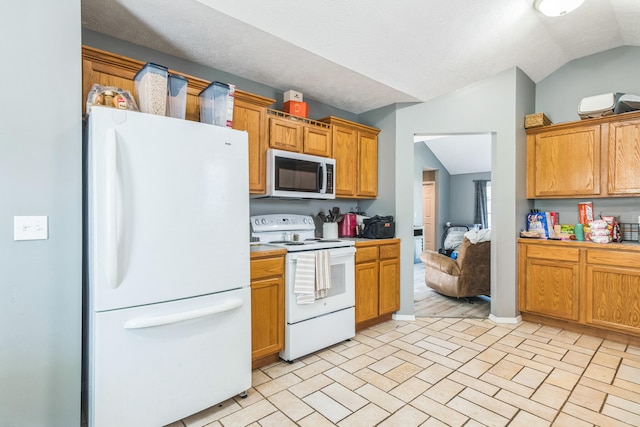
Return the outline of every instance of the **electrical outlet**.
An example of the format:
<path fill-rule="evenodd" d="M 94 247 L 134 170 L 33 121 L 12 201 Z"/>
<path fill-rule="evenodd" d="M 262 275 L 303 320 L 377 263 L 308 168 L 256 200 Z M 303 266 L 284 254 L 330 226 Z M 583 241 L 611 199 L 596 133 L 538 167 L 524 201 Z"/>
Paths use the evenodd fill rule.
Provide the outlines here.
<path fill-rule="evenodd" d="M 48 216 L 14 216 L 14 240 L 41 240 L 48 239 Z"/>

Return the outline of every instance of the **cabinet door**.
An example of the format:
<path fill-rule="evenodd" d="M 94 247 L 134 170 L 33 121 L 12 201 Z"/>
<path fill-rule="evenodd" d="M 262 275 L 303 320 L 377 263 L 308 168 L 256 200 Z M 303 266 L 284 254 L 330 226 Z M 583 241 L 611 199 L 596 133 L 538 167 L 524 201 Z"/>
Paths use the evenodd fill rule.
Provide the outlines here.
<path fill-rule="evenodd" d="M 359 132 L 358 149 L 357 189 L 357 196 L 364 197 L 377 197 L 378 163 L 378 156 L 377 135 Z"/>
<path fill-rule="evenodd" d="M 397 311 L 400 307 L 400 294 L 399 290 L 400 286 L 400 263 L 399 259 L 389 259 L 385 260 L 381 260 L 379 264 L 379 315 L 381 315 Z"/>
<path fill-rule="evenodd" d="M 636 195 L 640 194 L 640 120 L 632 120 L 630 121 L 615 122 L 609 124 L 608 156 L 608 193 L 618 195 Z"/>
<path fill-rule="evenodd" d="M 269 120 L 270 125 L 269 132 L 269 147 L 278 149 L 297 152 L 301 152 L 302 148 L 301 144 L 302 138 L 300 124 L 284 118 L 274 117 L 270 117 Z"/>
<path fill-rule="evenodd" d="M 267 279 L 255 280 L 251 282 L 251 307 L 252 339 L 252 360 L 279 352 L 284 346 L 284 282 L 282 277 L 276 277 Z"/>
<path fill-rule="evenodd" d="M 379 273 L 378 262 L 374 261 L 355 265 L 355 319 L 357 323 L 374 318 L 378 316 L 378 289 Z"/>
<path fill-rule="evenodd" d="M 521 280 L 525 280 L 520 286 L 520 309 L 527 312 L 551 316 L 564 319 L 577 321 L 579 317 L 579 250 L 560 247 L 541 247 L 532 245 L 526 249 L 526 258 L 524 264 L 525 271 L 521 273 Z"/>
<path fill-rule="evenodd" d="M 544 197 L 575 197 L 599 195 L 601 191 L 600 184 L 600 170 L 601 144 L 600 125 L 591 125 L 531 134 L 527 138 L 527 198 Z"/>
<path fill-rule="evenodd" d="M 239 100 L 234 101 L 233 124 L 234 129 L 246 131 L 248 135 L 249 173 L 249 189 L 251 194 L 265 194 L 266 188 L 266 108 Z"/>
<path fill-rule="evenodd" d="M 331 135 L 331 131 L 329 127 L 324 127 L 309 125 L 305 125 L 303 128 L 303 153 L 325 157 L 332 157 Z"/>
<path fill-rule="evenodd" d="M 586 312 L 585 321 L 590 324 L 635 334 L 640 334 L 640 253 L 590 249 L 587 253 L 586 294 Z"/>
<path fill-rule="evenodd" d="M 357 131 L 347 128 L 334 125 L 332 134 L 333 155 L 336 161 L 336 196 L 356 196 L 356 180 L 358 151 Z"/>

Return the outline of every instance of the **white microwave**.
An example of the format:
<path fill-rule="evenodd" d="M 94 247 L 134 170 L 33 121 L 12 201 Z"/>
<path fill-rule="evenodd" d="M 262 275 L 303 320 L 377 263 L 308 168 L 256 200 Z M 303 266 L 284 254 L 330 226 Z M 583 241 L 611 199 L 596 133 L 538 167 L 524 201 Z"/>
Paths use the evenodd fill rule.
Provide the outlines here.
<path fill-rule="evenodd" d="M 316 156 L 274 149 L 268 149 L 267 154 L 267 168 L 266 197 L 309 199 L 335 199 L 335 159 Z"/>

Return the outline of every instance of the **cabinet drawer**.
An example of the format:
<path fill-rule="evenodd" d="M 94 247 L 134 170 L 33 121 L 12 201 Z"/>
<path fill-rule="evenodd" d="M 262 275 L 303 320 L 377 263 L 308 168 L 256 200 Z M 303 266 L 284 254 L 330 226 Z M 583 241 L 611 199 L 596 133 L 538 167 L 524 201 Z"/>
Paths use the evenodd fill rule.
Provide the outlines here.
<path fill-rule="evenodd" d="M 372 246 L 370 247 L 360 247 L 356 248 L 355 262 L 358 263 L 375 260 L 379 259 L 378 258 L 378 246 Z"/>
<path fill-rule="evenodd" d="M 383 259 L 398 258 L 400 254 L 400 248 L 399 244 L 392 244 L 380 245 L 379 254 L 380 259 Z"/>
<path fill-rule="evenodd" d="M 610 266 L 632 267 L 636 267 L 640 266 L 640 253 L 634 252 L 621 252 L 602 249 L 604 250 L 595 250 L 589 249 L 587 252 L 587 263 L 592 264 L 602 264 Z"/>
<path fill-rule="evenodd" d="M 284 268 L 284 257 L 275 257 L 273 258 L 269 258 L 252 260 L 250 264 L 251 276 L 250 274 L 251 280 L 262 278 L 271 277 L 283 274 Z"/>
<path fill-rule="evenodd" d="M 527 258 L 537 258 L 570 261 L 578 262 L 579 258 L 579 248 L 553 247 L 543 245 L 529 245 L 527 248 Z"/>

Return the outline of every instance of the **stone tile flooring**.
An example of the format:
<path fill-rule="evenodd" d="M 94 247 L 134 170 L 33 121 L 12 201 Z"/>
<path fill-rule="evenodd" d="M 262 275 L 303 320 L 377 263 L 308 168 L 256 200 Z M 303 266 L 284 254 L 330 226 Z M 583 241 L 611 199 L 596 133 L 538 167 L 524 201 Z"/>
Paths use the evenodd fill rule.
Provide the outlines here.
<path fill-rule="evenodd" d="M 253 371 L 253 386 L 244 400 L 237 397 L 170 425 L 170 427 L 291 426 L 317 427 L 330 426 L 506 426 L 640 426 L 640 348 L 527 322 L 516 325 L 500 325 L 485 319 L 441 318 L 419 318 L 414 321 L 391 321 L 359 332 L 354 339 L 307 356 L 291 364 L 281 362 Z"/>

